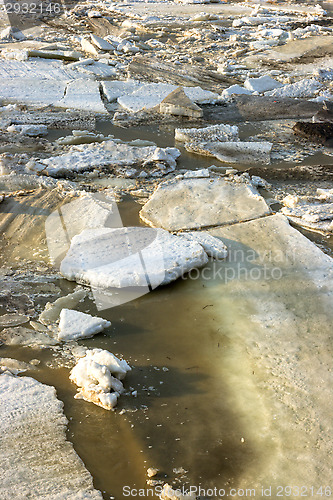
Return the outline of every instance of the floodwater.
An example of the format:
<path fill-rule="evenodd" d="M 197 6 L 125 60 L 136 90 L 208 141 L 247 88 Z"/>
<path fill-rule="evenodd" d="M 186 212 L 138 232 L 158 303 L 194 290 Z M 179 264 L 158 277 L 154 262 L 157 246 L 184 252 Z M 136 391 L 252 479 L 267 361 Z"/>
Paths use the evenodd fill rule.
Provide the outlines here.
<path fill-rule="evenodd" d="M 271 429 L 274 418 L 260 389 L 266 374 L 260 370 L 246 348 L 245 339 L 250 328 L 255 338 L 256 325 L 251 323 L 252 305 L 246 298 L 237 296 L 232 288 L 225 289 L 209 263 L 205 280 L 201 274 L 196 280 L 187 277 L 126 304 L 99 312 L 93 301 L 87 298 L 78 308 L 83 311 L 110 320 L 113 325 L 105 332 L 79 344 L 92 348 L 97 347 L 106 349 L 125 358 L 134 368 L 125 381 L 125 387 L 138 391 L 137 397 L 123 395 L 116 410 L 109 412 L 90 403 L 73 398 L 77 388 L 68 380 L 69 368 L 58 350 L 0 346 L 0 356 L 27 361 L 38 358 L 41 363 L 36 371 L 25 373 L 42 382 L 56 387 L 59 399 L 63 401 L 65 414 L 69 420 L 68 437 L 93 477 L 95 487 L 101 490 L 105 498 L 125 498 L 124 486 L 139 489 L 146 488 L 146 471 L 148 467 L 157 467 L 166 481 L 177 486 L 200 486 L 204 488 L 230 488 L 245 484 L 250 487 L 254 472 L 260 473 L 270 462 L 274 462 L 280 444 Z M 23 228 L 18 220 L 16 230 L 24 235 L 24 242 L 17 239 L 12 225 L 10 235 L 19 248 L 6 251 L 3 257 L 14 267 L 16 261 L 24 259 L 33 263 L 47 261 L 47 252 L 43 225 L 47 215 L 64 201 L 50 200 L 46 194 L 30 213 L 32 219 L 31 226 Z M 118 205 L 124 225 L 142 225 L 138 215 L 141 206 L 127 198 Z M 213 164 L 212 159 L 185 154 L 180 165 L 183 168 L 200 168 Z M 139 138 L 153 140 L 160 146 L 172 145 L 172 130 L 152 136 L 150 132 L 143 130 Z M 17 210 L 6 201 L 0 206 L 0 212 L 11 212 L 9 223 L 26 212 L 28 203 L 21 202 Z M 56 278 L 55 282 L 64 295 L 74 289 L 75 284 Z M 117 137 L 130 140 L 138 137 L 137 132 L 117 130 Z M 173 470 L 181 468 L 188 472 L 182 474 Z M 42 297 L 39 305 L 44 305 L 47 299 Z M 99 129 L 106 133 L 106 126 L 100 125 Z"/>

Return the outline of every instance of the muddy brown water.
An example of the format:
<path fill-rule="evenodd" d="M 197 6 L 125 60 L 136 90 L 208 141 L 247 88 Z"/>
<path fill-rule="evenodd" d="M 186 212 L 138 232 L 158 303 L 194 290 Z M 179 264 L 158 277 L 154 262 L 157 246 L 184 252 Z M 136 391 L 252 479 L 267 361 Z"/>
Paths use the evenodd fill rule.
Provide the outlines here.
<path fill-rule="evenodd" d="M 31 348 L 0 346 L 0 355 L 27 361 L 36 358 L 42 361 L 38 370 L 27 374 L 42 382 L 56 387 L 58 396 L 64 403 L 65 414 L 69 420 L 68 437 L 93 476 L 95 485 L 106 497 L 124 498 L 122 487 L 145 488 L 145 470 L 151 466 L 158 467 L 171 483 L 177 476 L 172 469 L 181 467 L 190 472 L 176 485 L 199 484 L 208 487 L 237 483 L 237 478 L 245 472 L 248 462 L 263 461 L 263 450 L 258 454 L 257 443 L 241 443 L 242 435 L 249 435 L 246 423 L 247 417 L 233 410 L 234 388 L 228 381 L 229 358 L 236 347 L 232 345 L 230 327 L 216 323 L 202 294 L 204 283 L 199 280 L 179 280 L 178 282 L 122 306 L 99 312 L 93 302 L 88 300 L 79 309 L 108 319 L 113 323 L 106 333 L 79 343 L 91 347 L 100 347 L 122 356 L 132 364 L 133 370 L 126 380 L 126 386 L 138 391 L 138 397 L 123 396 L 116 411 L 109 412 L 83 401 L 74 400 L 75 388 L 68 380 L 69 369 L 58 366 L 59 353 L 51 349 L 37 350 Z M 127 213 L 127 223 L 138 224 L 137 205 L 126 201 L 122 211 Z M 225 303 L 225 313 L 231 322 L 234 314 L 232 303 L 227 299 Z M 75 285 L 59 279 L 68 293 Z"/>

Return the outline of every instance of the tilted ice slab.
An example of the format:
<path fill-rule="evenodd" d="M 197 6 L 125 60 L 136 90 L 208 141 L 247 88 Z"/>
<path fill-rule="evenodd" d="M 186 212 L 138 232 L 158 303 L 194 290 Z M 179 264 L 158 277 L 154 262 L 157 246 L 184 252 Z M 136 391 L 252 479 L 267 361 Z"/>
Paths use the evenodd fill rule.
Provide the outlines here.
<path fill-rule="evenodd" d="M 85 229 L 90 229 L 102 227 L 122 227 L 122 223 L 118 208 L 114 198 L 98 193 L 83 193 L 82 195 L 63 205 L 57 210 L 53 212 L 47 218 L 45 222 L 45 229 L 49 254 L 52 263 L 62 256 L 62 254 L 68 250 L 71 239 L 77 234 L 81 233 Z M 65 298 L 61 298 L 49 307 L 57 307 L 57 303 L 63 302 Z M 68 301 L 72 297 L 77 296 L 80 292 L 76 292 L 68 297 Z"/>
<path fill-rule="evenodd" d="M 62 309 L 66 308 L 68 309 L 76 307 L 77 304 L 85 298 L 87 294 L 86 290 L 81 289 L 74 292 L 65 296 L 59 298 L 52 303 L 47 302 L 43 312 L 40 315 L 38 319 L 43 325 L 49 325 L 53 324 L 58 321 L 61 313 Z"/>
<path fill-rule="evenodd" d="M 121 360 L 108 351 L 100 349 L 93 349 L 87 351 L 85 356 L 79 360 L 72 370 L 69 378 L 79 387 L 78 392 L 75 396 L 75 399 L 82 399 L 100 406 L 105 409 L 110 410 L 116 406 L 119 395 L 125 391 L 121 381 L 131 368 L 125 360 Z"/>
<path fill-rule="evenodd" d="M 175 128 L 175 140 L 182 142 L 194 142 L 219 141 L 223 142 L 228 141 L 238 141 L 238 134 L 239 130 L 237 126 L 231 126 L 227 124 L 219 124 L 201 128 Z"/>
<path fill-rule="evenodd" d="M 143 84 L 140 88 L 129 95 L 122 96 L 117 99 L 119 104 L 127 110 L 131 112 L 137 112 L 146 109 L 151 109 L 157 106 L 172 92 L 178 88 L 177 85 L 157 83 Z M 204 90 L 199 87 L 183 87 L 186 96 L 192 101 L 196 103 L 207 103 L 214 102 L 218 99 L 219 95 L 212 92 Z"/>
<path fill-rule="evenodd" d="M 63 403 L 57 399 L 55 388 L 40 383 L 29 377 L 17 377 L 5 373 L 0 375 L 0 421 L 1 425 L 0 446 L 1 451 L 0 472 L 1 477 L 0 488 L 0 496 L 2 500 L 11 500 L 15 498 L 46 498 L 51 500 L 66 499 L 70 500 L 85 499 L 102 499 L 101 493 L 94 489 L 92 479 L 81 460 L 75 452 L 72 444 L 66 440 L 66 430 L 67 420 L 63 413 Z"/>
<path fill-rule="evenodd" d="M 94 288 L 112 288 L 145 287 L 149 285 L 153 288 L 167 284 L 194 268 L 201 267 L 207 263 L 208 259 L 207 255 L 200 243 L 170 234 L 162 229 L 154 230 L 147 228 L 133 227 L 116 229 L 106 228 L 84 231 L 73 238 L 70 248 L 60 267 L 61 274 L 69 280 L 75 280 L 80 283 L 90 284 Z"/>
<path fill-rule="evenodd" d="M 74 310 L 63 308 L 60 313 L 60 317 L 58 339 L 65 341 L 91 337 L 112 325 L 110 322 L 101 318 L 91 316 L 91 315 Z"/>
<path fill-rule="evenodd" d="M 141 219 L 152 226 L 174 231 L 182 229 L 194 229 L 203 227 L 223 225 L 261 217 L 271 212 L 265 201 L 253 187 L 244 183 L 234 183 L 221 179 L 202 179 L 193 179 L 173 180 L 161 183 L 140 212 Z"/>
<path fill-rule="evenodd" d="M 286 85 L 282 87 L 266 92 L 265 93 L 266 96 L 279 97 L 302 98 L 313 97 L 316 92 L 322 87 L 322 84 L 318 81 L 314 79 L 304 79 L 292 84 Z"/>
<path fill-rule="evenodd" d="M 147 168 L 149 172 L 154 173 L 156 168 L 162 173 L 167 173 L 174 170 L 176 166 L 176 160 L 180 155 L 179 149 L 173 148 L 158 148 L 154 146 L 139 147 L 113 141 L 109 140 L 102 143 L 97 143 L 86 145 L 73 146 L 68 153 L 35 162 L 30 165 L 31 170 L 47 172 L 51 176 L 58 177 L 80 173 L 98 168 L 113 168 L 138 166 Z M 137 173 L 136 169 L 133 170 L 133 176 Z"/>
<path fill-rule="evenodd" d="M 60 100 L 54 104 L 56 107 L 65 108 L 70 108 L 90 112 L 103 113 L 107 113 L 107 112 L 101 99 L 100 92 L 100 83 L 92 80 L 84 79 L 76 79 L 75 81 L 68 84 L 65 96 Z"/>
<path fill-rule="evenodd" d="M 228 142 L 214 142 L 186 143 L 185 147 L 188 152 L 215 157 L 221 162 L 236 163 L 258 163 L 270 164 L 270 154 L 272 147 L 272 143 L 264 141 L 260 142 L 234 142 L 230 141 Z"/>

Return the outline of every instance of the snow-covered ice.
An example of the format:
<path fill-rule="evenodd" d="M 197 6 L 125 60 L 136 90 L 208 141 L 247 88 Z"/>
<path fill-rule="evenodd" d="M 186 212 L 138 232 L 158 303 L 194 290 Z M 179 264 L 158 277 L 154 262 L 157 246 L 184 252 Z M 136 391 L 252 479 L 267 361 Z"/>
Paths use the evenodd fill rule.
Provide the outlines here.
<path fill-rule="evenodd" d="M 238 141 L 238 133 L 239 131 L 237 126 L 233 126 L 226 124 L 220 124 L 216 125 L 213 125 L 201 128 L 175 128 L 175 140 L 181 142 L 197 142 L 218 141 L 222 142 L 229 141 Z"/>
<path fill-rule="evenodd" d="M 111 324 L 110 322 L 101 318 L 91 316 L 91 315 L 74 310 L 63 308 L 60 313 L 60 317 L 58 339 L 63 341 L 74 340 L 91 337 L 109 327 Z"/>
<path fill-rule="evenodd" d="M 265 201 L 252 186 L 244 183 L 235 183 L 222 179 L 198 178 L 191 179 L 177 179 L 161 183 L 140 212 L 140 217 L 149 225 L 173 231 L 184 229 L 195 229 L 203 227 L 224 225 L 256 218 L 271 213 Z"/>
<path fill-rule="evenodd" d="M 127 172 L 127 176 L 137 176 L 142 169 L 147 169 L 147 175 L 152 175 L 158 173 L 162 175 L 174 170 L 176 166 L 176 160 L 180 155 L 179 149 L 173 148 L 158 148 L 154 146 L 145 146 L 141 147 L 135 146 L 125 143 L 116 142 L 111 139 L 102 143 L 96 143 L 85 145 L 72 146 L 68 152 L 62 155 L 52 157 L 32 162 L 29 166 L 30 170 L 40 172 L 44 171 L 49 175 L 56 177 L 71 176 L 75 174 L 93 170 L 97 168 L 110 170 L 114 167 L 118 173 Z"/>
<path fill-rule="evenodd" d="M 153 288 L 170 283 L 192 269 L 203 266 L 208 260 L 207 254 L 199 243 L 175 236 L 161 229 L 156 230 L 149 228 L 131 227 L 114 229 L 106 228 L 91 230 L 86 230 L 72 239 L 71 246 L 60 267 L 60 271 L 67 279 L 89 284 L 94 288 L 110 288 L 145 287 L 149 285 Z"/>
<path fill-rule="evenodd" d="M 87 350 L 84 357 L 80 358 L 70 373 L 70 380 L 78 386 L 78 391 L 74 398 L 91 402 L 105 409 L 110 410 L 116 406 L 119 396 L 125 390 L 121 381 L 131 369 L 125 360 L 121 360 L 108 351 L 100 349 Z"/>
<path fill-rule="evenodd" d="M 29 377 L 17 377 L 4 372 L 0 377 L 0 423 L 1 427 L 0 444 L 1 451 L 0 472 L 1 477 L 0 490 L 0 496 L 2 500 L 10 500 L 14 498 L 46 498 L 52 500 L 64 499 L 73 500 L 81 499 L 102 500 L 102 494 L 93 488 L 92 478 L 74 449 L 72 444 L 66 438 L 67 420 L 63 412 L 63 403 L 57 399 L 55 388 L 41 383 Z"/>

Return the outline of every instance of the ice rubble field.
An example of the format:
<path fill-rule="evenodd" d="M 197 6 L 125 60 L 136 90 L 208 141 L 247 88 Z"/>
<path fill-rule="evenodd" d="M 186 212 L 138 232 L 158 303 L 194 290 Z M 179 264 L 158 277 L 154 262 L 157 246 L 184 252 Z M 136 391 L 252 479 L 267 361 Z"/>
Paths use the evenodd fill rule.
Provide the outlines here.
<path fill-rule="evenodd" d="M 41 204 L 47 199 L 51 200 L 44 213 L 35 210 L 34 218 L 43 217 L 53 275 L 78 283 L 76 291 L 47 302 L 43 309 L 11 310 L 0 317 L 0 340 L 5 346 L 56 350 L 70 366 L 69 379 L 78 388 L 74 399 L 83 399 L 106 410 L 114 410 L 122 393 L 136 398 L 138 391 L 126 388 L 126 376 L 135 367 L 105 349 L 88 348 L 78 342 L 108 331 L 111 321 L 78 310 L 89 296 L 107 303 L 111 295 L 123 288 L 141 288 L 145 293 L 180 278 L 192 270 L 216 263 L 228 272 L 228 256 L 235 246 L 282 250 L 285 257 L 280 285 L 282 290 L 291 290 L 290 276 L 301 283 L 300 306 L 303 313 L 313 306 L 306 301 L 312 295 L 318 303 L 320 331 L 307 318 L 292 318 L 287 295 L 281 297 L 274 280 L 262 283 L 266 292 L 254 319 L 260 324 L 256 339 L 242 339 L 262 370 L 276 375 L 270 387 L 265 386 L 266 403 L 272 412 L 288 417 L 295 411 L 295 434 L 309 417 L 303 408 L 312 408 L 309 449 L 315 449 L 321 469 L 312 466 L 299 441 L 291 452 L 300 460 L 290 477 L 304 479 L 304 471 L 316 485 L 326 480 L 328 361 L 321 352 L 309 367 L 313 354 L 310 336 L 320 336 L 320 341 L 329 351 L 325 320 L 331 282 L 332 259 L 287 222 L 326 234 L 332 233 L 332 188 L 317 188 L 312 195 L 292 194 L 274 199 L 264 198 L 257 188 L 272 189 L 263 178 L 214 165 L 197 171 L 176 172 L 182 145 L 194 158 L 211 157 L 222 164 L 270 166 L 290 145 L 291 131 L 283 144 L 281 124 L 246 138 L 241 136 L 242 103 L 258 102 L 258 112 L 268 103 L 283 103 L 291 109 L 301 103 L 310 108 L 300 117 L 324 125 L 320 146 L 297 144 L 296 152 L 332 154 L 326 140 L 332 137 L 332 27 L 326 21 L 326 12 L 318 5 L 228 4 L 199 0 L 180 0 L 176 2 L 131 2 L 131 7 L 122 3 L 79 3 L 55 20 L 53 27 L 41 24 L 30 32 L 8 27 L 0 32 L 0 127 L 4 142 L 0 158 L 0 208 L 4 206 L 4 231 L 9 245 L 19 245 L 13 238 L 27 222 L 27 214 L 18 214 L 23 226 L 11 226 L 9 204 L 22 195 Z M 0 419 L 3 430 L 0 440 L 4 455 L 0 497 L 6 499 L 18 495 L 54 498 L 101 498 L 100 492 L 94 489 L 91 476 L 65 436 L 67 422 L 54 388 L 18 374 L 39 370 L 38 360 L 26 362 L 0 357 Z M 146 141 L 127 142 L 96 132 L 96 119 L 103 119 L 128 128 L 153 123 L 174 126 L 175 147 L 162 147 Z M 234 278 L 226 287 L 215 284 L 205 292 L 213 304 L 222 297 L 242 293 L 257 310 L 255 283 Z M 139 216 L 148 227 L 124 227 L 115 201 L 130 194 L 142 205 Z M 8 305 L 17 295 L 38 300 L 38 293 L 4 274 Z M 291 369 L 280 347 L 280 338 L 301 347 Z M 240 118 L 240 126 L 223 122 L 222 115 L 235 106 Z M 48 138 L 50 129 L 69 127 L 71 134 L 51 142 Z M 286 403 L 280 387 L 292 388 L 298 407 Z M 122 189 L 103 188 L 99 181 L 128 180 Z M 160 499 L 174 499 L 175 492 L 165 483 Z M 283 417 L 274 423 L 276 435 L 284 436 Z M 278 200 L 281 206 L 276 216 L 272 207 Z M 29 265 L 38 260 L 38 247 Z M 32 475 L 31 460 L 37 463 Z M 268 401 L 277 401 L 273 410 Z"/>

